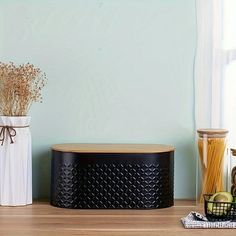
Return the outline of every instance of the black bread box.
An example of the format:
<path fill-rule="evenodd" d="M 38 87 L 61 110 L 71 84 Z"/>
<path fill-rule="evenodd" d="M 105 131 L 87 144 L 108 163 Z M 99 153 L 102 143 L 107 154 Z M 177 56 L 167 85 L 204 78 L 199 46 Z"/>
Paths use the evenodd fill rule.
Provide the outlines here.
<path fill-rule="evenodd" d="M 152 209 L 169 207 L 173 205 L 174 177 L 174 148 L 170 146 L 151 144 L 60 144 L 52 146 L 51 177 L 51 205 L 64 208 L 91 209 Z"/>

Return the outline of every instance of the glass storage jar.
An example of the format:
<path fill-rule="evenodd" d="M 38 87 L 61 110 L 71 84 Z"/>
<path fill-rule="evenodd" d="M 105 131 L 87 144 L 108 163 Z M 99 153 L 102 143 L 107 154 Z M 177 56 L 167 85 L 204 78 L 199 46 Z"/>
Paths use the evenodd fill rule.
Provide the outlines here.
<path fill-rule="evenodd" d="M 200 163 L 200 170 L 197 170 L 198 173 L 200 173 L 200 186 L 197 190 L 197 202 L 204 202 L 203 195 L 206 194 L 210 194 L 221 191 L 225 191 L 226 183 L 224 176 L 225 176 L 224 171 L 225 171 L 224 164 L 224 160 L 226 145 L 226 138 L 228 131 L 224 129 L 197 129 L 198 135 L 198 148 Z"/>

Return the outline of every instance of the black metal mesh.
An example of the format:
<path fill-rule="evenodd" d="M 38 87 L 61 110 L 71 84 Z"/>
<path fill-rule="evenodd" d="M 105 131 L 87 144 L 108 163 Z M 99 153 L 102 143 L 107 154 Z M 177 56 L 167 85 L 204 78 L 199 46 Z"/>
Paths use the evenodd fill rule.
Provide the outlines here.
<path fill-rule="evenodd" d="M 218 202 L 210 201 L 210 196 L 211 198 L 212 194 L 205 194 L 204 197 L 204 205 L 206 217 L 211 221 L 219 221 L 236 220 L 236 202 L 230 202 L 232 203 L 226 202 Z M 235 201 L 236 197 L 234 197 L 234 199 Z"/>

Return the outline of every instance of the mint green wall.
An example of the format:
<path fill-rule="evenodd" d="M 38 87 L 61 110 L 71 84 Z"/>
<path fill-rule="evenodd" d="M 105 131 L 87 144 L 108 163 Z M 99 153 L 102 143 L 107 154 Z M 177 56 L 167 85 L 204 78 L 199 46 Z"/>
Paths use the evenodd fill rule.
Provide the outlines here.
<path fill-rule="evenodd" d="M 175 198 L 193 198 L 195 194 L 195 174 L 193 96 L 193 66 L 196 28 L 195 23 L 195 0 L 68 0 L 46 1 L 0 0 L 0 49 L 1 61 L 13 61 L 17 63 L 30 62 L 40 67 L 47 74 L 48 84 L 44 91 L 44 99 L 43 104 L 36 104 L 31 108 L 32 123 L 31 127 L 33 139 L 33 172 L 34 194 L 35 198 L 48 196 L 49 191 L 50 161 L 50 145 L 57 143 L 69 142 L 124 143 L 156 143 L 171 144 L 176 147 L 175 164 Z"/>

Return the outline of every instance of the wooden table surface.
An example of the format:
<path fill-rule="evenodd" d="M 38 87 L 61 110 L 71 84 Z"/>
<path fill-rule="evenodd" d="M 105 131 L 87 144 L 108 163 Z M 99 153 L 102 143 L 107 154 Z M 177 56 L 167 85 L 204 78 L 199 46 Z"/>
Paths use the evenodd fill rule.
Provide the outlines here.
<path fill-rule="evenodd" d="M 186 215 L 192 210 L 202 211 L 202 207 L 196 207 L 192 201 L 176 201 L 175 206 L 170 208 L 154 210 L 79 210 L 63 209 L 52 207 L 46 202 L 37 202 L 32 205 L 24 207 L 0 207 L 0 236 L 9 236 L 14 235 L 18 236 L 39 235 L 66 236 L 71 235 L 116 236 L 179 236 L 177 235 L 186 236 L 197 235 L 216 236 L 216 234 L 220 236 L 236 235 L 236 229 L 225 229 L 221 230 L 211 229 L 192 229 L 190 230 L 184 229 L 180 221 L 180 218 Z"/>

